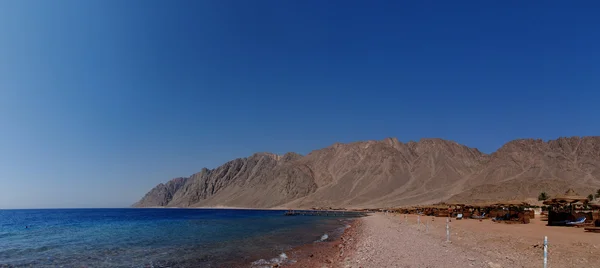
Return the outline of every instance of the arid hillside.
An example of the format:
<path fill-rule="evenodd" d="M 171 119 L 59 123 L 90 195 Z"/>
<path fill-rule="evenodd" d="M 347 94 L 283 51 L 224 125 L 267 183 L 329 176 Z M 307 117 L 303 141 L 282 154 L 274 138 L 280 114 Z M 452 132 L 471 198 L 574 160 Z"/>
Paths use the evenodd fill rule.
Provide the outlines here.
<path fill-rule="evenodd" d="M 457 187 L 456 194 L 452 199 L 458 201 L 462 200 L 511 199 L 520 199 L 524 197 L 536 197 L 542 190 L 552 195 L 563 193 L 565 189 L 572 188 L 581 194 L 590 194 L 600 187 L 600 137 L 569 137 L 545 142 L 541 140 L 529 139 L 515 140 L 508 143 L 495 152 L 488 156 L 481 168 L 466 179 L 461 187 Z"/>
<path fill-rule="evenodd" d="M 600 137 L 571 137 L 548 141 L 529 139 L 511 141 L 490 155 L 454 142 L 440 139 L 423 139 L 417 142 L 403 143 L 392 137 L 381 141 L 367 141 L 333 145 L 326 148 L 314 151 L 305 156 L 289 153 L 282 156 L 268 153 L 258 153 L 246 158 L 235 159 L 215 169 L 204 169 L 188 178 L 177 179 L 166 184 L 160 184 L 133 206 L 140 207 L 160 206 L 179 207 L 210 207 L 291 208 L 336 207 L 354 208 L 371 207 L 384 207 L 445 201 L 483 201 L 534 198 L 543 190 L 551 195 L 561 193 L 567 188 L 572 188 L 581 193 L 591 193 L 600 187 Z"/>

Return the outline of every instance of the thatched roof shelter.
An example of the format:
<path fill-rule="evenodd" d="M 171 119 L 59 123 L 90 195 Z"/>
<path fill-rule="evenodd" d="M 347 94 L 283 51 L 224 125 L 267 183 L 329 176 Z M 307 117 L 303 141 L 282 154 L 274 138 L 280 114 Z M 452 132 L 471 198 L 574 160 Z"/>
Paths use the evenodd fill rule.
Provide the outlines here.
<path fill-rule="evenodd" d="M 542 204 L 547 205 L 552 205 L 556 203 L 552 200 L 546 200 L 542 202 L 544 203 Z"/>
<path fill-rule="evenodd" d="M 467 204 L 463 203 L 454 202 L 452 203 L 447 203 L 444 205 L 455 207 L 462 207 L 466 205 Z"/>
<path fill-rule="evenodd" d="M 479 202 L 475 202 L 465 205 L 467 207 L 477 208 L 481 208 L 493 206 L 497 202 L 489 201 L 481 201 Z"/>
<path fill-rule="evenodd" d="M 588 207 L 589 206 L 595 209 L 600 209 L 600 200 L 598 200 L 588 203 Z"/>
<path fill-rule="evenodd" d="M 437 204 L 433 205 L 428 205 L 424 206 L 424 208 L 433 209 L 448 209 L 448 205 L 444 205 Z"/>
<path fill-rule="evenodd" d="M 583 203 L 587 202 L 587 197 L 581 196 L 579 196 L 573 189 L 569 189 L 564 193 L 566 194 L 556 196 L 556 197 L 551 199 L 552 203 L 550 204 L 568 204 L 575 203 L 579 201 Z"/>
<path fill-rule="evenodd" d="M 510 206 L 523 207 L 527 207 L 532 206 L 526 202 L 522 201 L 512 200 L 510 201 L 506 201 L 497 203 L 494 205 L 501 206 Z"/>

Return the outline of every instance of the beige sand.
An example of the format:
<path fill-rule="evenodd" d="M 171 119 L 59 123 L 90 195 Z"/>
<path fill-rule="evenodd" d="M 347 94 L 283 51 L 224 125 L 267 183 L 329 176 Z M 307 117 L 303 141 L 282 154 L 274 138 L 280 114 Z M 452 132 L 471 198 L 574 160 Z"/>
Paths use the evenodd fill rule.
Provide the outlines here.
<path fill-rule="evenodd" d="M 361 229 L 356 238 L 357 242 L 356 249 L 350 257 L 339 263 L 340 267 L 543 267 L 543 237 L 548 235 L 549 245 L 549 267 L 600 267 L 600 234 L 584 232 L 582 228 L 560 227 L 549 227 L 536 219 L 527 225 L 495 223 L 488 220 L 481 221 L 469 219 L 451 221 L 451 242 L 446 244 L 445 218 L 421 217 L 421 225 L 417 225 L 417 215 L 408 215 L 406 224 L 404 215 L 386 215 L 379 213 L 362 219 Z"/>

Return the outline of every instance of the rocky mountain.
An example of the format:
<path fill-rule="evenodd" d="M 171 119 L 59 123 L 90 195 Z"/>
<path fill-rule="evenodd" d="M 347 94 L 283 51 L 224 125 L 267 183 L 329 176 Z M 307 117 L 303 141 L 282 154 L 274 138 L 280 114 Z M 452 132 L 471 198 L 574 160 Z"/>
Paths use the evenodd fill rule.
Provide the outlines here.
<path fill-rule="evenodd" d="M 335 207 L 357 208 L 364 207 L 384 207 L 445 201 L 466 202 L 533 198 L 543 190 L 552 195 L 560 193 L 567 188 L 572 188 L 581 193 L 590 193 L 600 187 L 600 137 L 572 137 L 548 141 L 525 139 L 511 141 L 489 155 L 455 142 L 439 139 L 423 139 L 417 142 L 403 143 L 392 137 L 381 141 L 367 141 L 344 144 L 338 143 L 326 148 L 314 151 L 305 156 L 289 153 L 282 156 L 268 153 L 258 153 L 246 158 L 236 159 L 212 170 L 204 169 L 185 180 L 183 185 L 159 185 L 133 206 L 212 207 L 222 206 L 262 208 L 273 207 L 290 208 Z"/>
<path fill-rule="evenodd" d="M 283 156 L 267 153 L 258 153 L 246 158 L 235 159 L 213 170 L 205 169 L 191 176 L 183 187 L 177 192 L 168 206 L 186 207 L 191 206 L 226 206 L 249 207 L 273 207 L 310 194 L 315 191 L 317 187 L 312 176 L 310 168 L 295 162 L 302 157 L 294 153 L 288 153 Z"/>
<path fill-rule="evenodd" d="M 187 178 L 176 178 L 171 180 L 165 184 L 162 183 L 158 185 L 149 192 L 139 201 L 132 206 L 136 207 L 147 207 L 166 206 L 172 201 L 173 197 L 180 188 L 186 184 Z"/>
<path fill-rule="evenodd" d="M 464 182 L 466 189 L 455 196 L 451 200 L 461 200 L 518 199 L 524 197 L 536 197 L 542 191 L 552 194 L 559 194 L 569 188 L 573 188 L 579 193 L 587 195 L 600 187 L 600 137 L 569 137 L 545 142 L 539 139 L 522 139 L 509 142 L 490 155 L 479 170 L 467 178 Z"/>

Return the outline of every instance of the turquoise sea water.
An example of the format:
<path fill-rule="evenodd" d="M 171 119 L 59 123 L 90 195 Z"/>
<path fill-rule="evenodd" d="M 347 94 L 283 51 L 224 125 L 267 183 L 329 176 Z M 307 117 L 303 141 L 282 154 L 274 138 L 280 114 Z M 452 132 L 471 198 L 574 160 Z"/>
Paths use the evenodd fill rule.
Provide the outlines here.
<path fill-rule="evenodd" d="M 49 209 L 45 210 L 0 210 L 0 267 L 235 267 L 240 266 L 245 267 L 265 265 L 275 262 L 287 262 L 294 261 L 281 254 L 296 246 L 314 242 L 328 236 L 333 238 L 342 231 L 348 220 L 343 218 L 307 216 L 285 217 L 281 211 L 201 209 Z"/>

